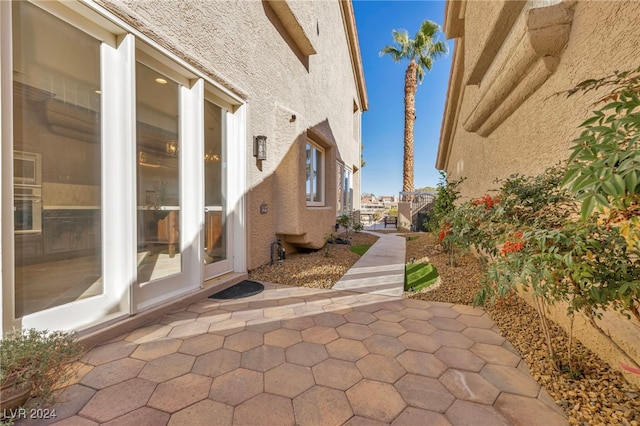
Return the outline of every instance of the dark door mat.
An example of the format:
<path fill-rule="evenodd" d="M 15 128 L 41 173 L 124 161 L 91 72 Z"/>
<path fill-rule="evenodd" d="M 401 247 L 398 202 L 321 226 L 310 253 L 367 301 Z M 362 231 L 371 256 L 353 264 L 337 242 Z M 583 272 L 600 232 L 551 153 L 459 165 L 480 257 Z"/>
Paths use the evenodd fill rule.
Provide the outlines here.
<path fill-rule="evenodd" d="M 248 280 L 244 280 L 228 288 L 210 296 L 208 298 L 217 299 L 232 299 L 248 297 L 260 293 L 264 290 L 264 286 L 260 283 L 253 281 Z"/>

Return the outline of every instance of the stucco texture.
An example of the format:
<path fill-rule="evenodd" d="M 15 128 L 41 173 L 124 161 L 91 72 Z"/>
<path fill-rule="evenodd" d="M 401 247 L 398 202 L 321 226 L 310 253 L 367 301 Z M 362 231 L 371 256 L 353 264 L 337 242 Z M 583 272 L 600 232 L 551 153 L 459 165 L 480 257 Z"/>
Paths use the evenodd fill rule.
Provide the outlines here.
<path fill-rule="evenodd" d="M 465 130 L 465 122 L 486 92 L 499 92 L 504 85 L 515 83 L 517 91 L 524 84 L 516 77 L 508 75 L 509 70 L 494 70 L 490 65 L 483 81 L 476 85 L 465 84 L 483 50 L 497 50 L 496 62 L 503 53 L 515 55 L 516 47 L 507 40 L 501 49 L 512 49 L 507 52 L 485 46 L 489 32 L 483 23 L 493 23 L 500 9 L 496 3 L 467 1 L 466 6 L 463 37 L 457 40 L 457 48 L 465 53 L 456 57 L 452 79 L 459 81 L 459 98 L 447 100 L 446 119 L 453 123 L 449 136 L 441 139 L 438 167 L 446 170 L 452 179 L 467 178 L 461 187 L 463 199 L 477 198 L 496 186 L 495 180 L 505 178 L 514 173 L 536 175 L 568 156 L 572 140 L 579 135 L 578 125 L 587 118 L 598 93 L 579 94 L 569 98 L 555 94 L 566 90 L 587 79 L 602 77 L 615 71 L 636 68 L 640 54 L 640 3 L 631 1 L 599 2 L 584 1 L 562 2 L 572 13 L 568 40 L 557 56 L 557 63 L 542 70 L 549 75 L 538 76 L 542 83 L 523 100 L 514 100 L 506 96 L 505 104 L 511 102 L 507 117 L 486 137 L 476 132 Z M 486 88 L 486 79 L 499 71 L 503 74 L 492 82 L 495 87 Z M 517 69 L 514 58 L 504 60 L 505 66 Z M 488 108 L 499 109 L 501 104 L 495 103 Z M 512 31 L 516 31 L 519 24 L 517 20 Z M 528 13 L 526 7 L 522 14 Z"/>
<path fill-rule="evenodd" d="M 636 69 L 640 64 L 640 1 L 534 1 L 522 3 L 517 18 L 506 2 L 487 2 L 465 1 L 465 10 L 457 14 L 452 1 L 448 2 L 449 33 L 456 36 L 456 47 L 438 154 L 437 167 L 445 170 L 451 179 L 467 178 L 460 187 L 462 201 L 479 197 L 498 186 L 495 180 L 506 178 L 513 174 L 538 175 L 547 168 L 568 158 L 573 141 L 580 133 L 578 126 L 589 116 L 595 100 L 603 96 L 603 92 L 578 93 L 568 98 L 562 93 L 587 79 L 611 75 L 614 71 Z M 614 313 L 607 313 L 600 325 L 638 362 L 639 325 Z M 573 335 L 617 369 L 627 359 L 580 317 L 574 323 Z M 549 314 L 558 323 L 568 329 L 569 323 L 564 306 L 558 305 Z M 638 376 L 628 373 L 627 379 L 638 384 Z M 483 70 L 482 78 L 477 80 L 477 69 Z M 511 27 L 509 31 L 499 30 L 500 25 Z M 505 19 L 495 19 L 500 13 Z M 499 45 L 487 45 L 497 40 Z"/>
<path fill-rule="evenodd" d="M 338 158 L 349 167 L 360 165 L 360 138 L 354 131 L 354 120 L 359 120 L 360 114 L 354 114 L 354 101 L 360 110 L 367 108 L 361 105 L 340 3 L 336 1 L 289 1 L 287 12 L 293 14 L 316 53 L 305 56 L 268 1 L 231 1 L 147 2 L 132 0 L 102 2 L 102 4 L 171 51 L 243 98 L 247 102 L 246 155 L 248 160 L 247 169 L 246 223 L 247 229 L 247 267 L 252 270 L 270 260 L 270 245 L 278 236 L 306 247 L 320 247 L 324 242 L 323 233 L 335 224 L 335 162 Z M 306 208 L 304 188 L 304 141 L 308 130 L 319 127 L 327 139 L 317 141 L 328 148 L 326 187 L 334 189 L 326 192 L 326 208 Z M 267 160 L 257 162 L 253 156 L 253 137 L 257 135 L 267 135 Z M 359 191 L 360 176 L 357 172 L 354 177 L 354 191 Z M 261 204 L 266 204 L 268 212 L 260 214 Z"/>

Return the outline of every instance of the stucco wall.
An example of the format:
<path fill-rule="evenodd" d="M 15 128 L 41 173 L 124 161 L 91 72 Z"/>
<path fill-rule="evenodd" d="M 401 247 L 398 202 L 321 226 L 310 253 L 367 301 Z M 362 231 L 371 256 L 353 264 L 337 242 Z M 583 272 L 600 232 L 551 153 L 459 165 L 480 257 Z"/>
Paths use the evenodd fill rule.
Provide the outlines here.
<path fill-rule="evenodd" d="M 577 94 L 569 98 L 555 94 L 566 90 L 587 79 L 608 76 L 614 71 L 638 68 L 640 64 L 640 1 L 546 1 L 529 2 L 523 10 L 523 14 L 534 4 L 561 9 L 552 17 L 558 18 L 556 30 L 544 35 L 562 43 L 561 49 L 554 53 L 557 61 L 540 74 L 542 83 L 523 99 L 514 99 L 505 94 L 506 86 L 514 81 L 509 79 L 509 71 L 518 70 L 516 55 L 535 51 L 541 45 L 525 46 L 531 38 L 517 44 L 508 38 L 523 28 L 522 14 L 515 22 L 502 47 L 484 45 L 489 37 L 484 25 L 495 22 L 495 16 L 502 10 L 497 3 L 467 1 L 463 21 L 456 20 L 449 25 L 450 32 L 458 35 L 439 150 L 437 167 L 445 170 L 452 179 L 467 178 L 461 186 L 462 200 L 479 197 L 498 185 L 494 181 L 513 174 L 536 175 L 569 156 L 569 147 L 580 132 L 577 126 L 585 120 L 592 109 L 592 104 L 602 93 Z M 487 93 L 517 105 L 497 127 L 483 137 L 479 130 L 471 131 L 468 119 Z M 574 336 L 618 370 L 620 362 L 628 362 L 581 317 L 577 316 L 574 325 Z M 638 362 L 638 325 L 609 311 L 600 325 Z M 479 84 L 467 84 L 483 50 L 495 51 L 495 62 L 490 65 Z M 565 307 L 559 305 L 550 310 L 551 318 L 566 329 L 570 326 Z M 515 92 L 521 87 L 527 75 L 528 68 L 515 78 Z M 495 69 L 502 54 L 506 69 Z M 563 37 L 567 22 L 571 22 L 568 40 Z M 497 103 L 485 111 L 493 113 L 503 105 Z M 627 379 L 637 384 L 638 377 L 629 373 Z"/>
<path fill-rule="evenodd" d="M 450 139 L 450 151 L 441 165 L 453 179 L 468 177 L 461 187 L 463 199 L 479 197 L 497 184 L 493 182 L 515 173 L 535 175 L 568 156 L 571 142 L 579 133 L 577 127 L 591 111 L 590 103 L 597 97 L 596 93 L 585 95 L 579 94 L 569 98 L 554 95 L 586 79 L 609 75 L 612 71 L 636 68 L 640 57 L 640 3 L 619 1 L 609 2 L 580 1 L 572 3 L 573 17 L 568 42 L 559 57 L 559 63 L 547 80 L 487 137 L 464 130 L 464 120 L 478 103 L 483 87 L 483 81 L 478 85 L 465 85 L 481 51 L 485 47 L 486 31 L 478 30 L 487 22 L 492 22 L 499 8 L 486 2 L 468 2 L 465 7 L 464 36 L 457 42 L 464 45 L 464 56 L 455 59 L 462 61 L 457 70 L 461 84 L 460 110 L 451 109 L 446 111 L 456 119 Z M 441 148 L 446 141 L 441 140 Z"/>
<path fill-rule="evenodd" d="M 323 232 L 335 223 L 335 192 L 326 194 L 326 209 L 306 209 L 304 205 L 304 167 L 293 174 L 284 161 L 292 146 L 303 138 L 310 127 L 324 126 L 334 147 L 329 177 L 335 174 L 335 159 L 339 158 L 350 167 L 360 164 L 360 140 L 354 137 L 354 101 L 363 109 L 358 93 L 339 1 L 289 2 L 290 8 L 317 53 L 309 56 L 302 54 L 267 1 L 231 1 L 147 2 L 129 0 L 125 1 L 103 1 L 103 5 L 173 52 L 237 93 L 248 102 L 247 129 L 248 187 L 247 202 L 248 268 L 252 269 L 270 261 L 269 245 L 275 240 L 280 216 L 289 219 L 293 210 L 299 216 L 292 219 L 303 229 L 314 231 L 299 239 L 306 245 L 317 246 L 323 242 Z M 253 156 L 253 139 L 255 135 L 267 135 L 268 158 L 258 163 Z M 267 213 L 260 214 L 260 204 L 267 204 Z M 329 178 L 327 186 L 335 187 L 335 176 L 332 183 Z M 359 175 L 353 179 L 358 185 L 359 192 Z"/>

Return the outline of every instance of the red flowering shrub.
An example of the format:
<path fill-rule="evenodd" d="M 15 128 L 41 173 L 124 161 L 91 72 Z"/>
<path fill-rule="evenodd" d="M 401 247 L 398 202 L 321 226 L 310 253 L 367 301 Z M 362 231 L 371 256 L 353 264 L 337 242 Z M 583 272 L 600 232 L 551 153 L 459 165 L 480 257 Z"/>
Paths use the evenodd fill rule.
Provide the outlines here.
<path fill-rule="evenodd" d="M 524 247 L 524 243 L 522 242 L 506 241 L 503 245 L 501 250 L 501 254 L 505 254 L 518 252 L 522 250 Z"/>
<path fill-rule="evenodd" d="M 471 201 L 473 205 L 478 206 L 484 205 L 487 210 L 491 209 L 494 205 L 500 202 L 500 199 L 496 197 L 492 197 L 488 195 L 485 195 L 479 199 Z"/>
<path fill-rule="evenodd" d="M 438 239 L 438 243 L 442 243 L 445 237 L 451 233 L 451 227 L 449 223 L 445 223 L 442 228 L 439 234 Z"/>

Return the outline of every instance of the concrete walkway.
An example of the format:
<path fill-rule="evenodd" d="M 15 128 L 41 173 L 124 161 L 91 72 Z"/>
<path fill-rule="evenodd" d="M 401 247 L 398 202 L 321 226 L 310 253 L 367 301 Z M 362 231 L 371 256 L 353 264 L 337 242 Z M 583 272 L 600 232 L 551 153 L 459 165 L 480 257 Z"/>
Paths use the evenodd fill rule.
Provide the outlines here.
<path fill-rule="evenodd" d="M 332 288 L 339 290 L 346 290 L 401 297 L 404 289 L 405 262 L 406 240 L 402 236 L 365 231 L 380 238 L 375 243 Z"/>
<path fill-rule="evenodd" d="M 56 418 L 19 420 L 17 424 L 99 425 L 312 425 L 513 425 L 540 426 L 568 425 L 566 417 L 545 391 L 530 375 L 526 364 L 482 309 L 461 305 L 414 300 L 383 295 L 333 289 L 325 290 L 265 283 L 265 292 L 244 299 L 224 300 L 205 299 L 164 316 L 159 322 L 134 330 L 90 350 L 82 360 L 79 377 L 63 390 L 55 407 Z M 384 265 L 355 266 L 353 283 L 365 289 L 367 268 L 379 267 L 384 274 Z M 394 252 L 398 239 L 384 235 L 370 250 L 380 246 Z M 378 283 L 369 287 L 375 291 L 384 291 L 387 283 Z M 369 259 L 388 260 L 375 250 Z"/>

